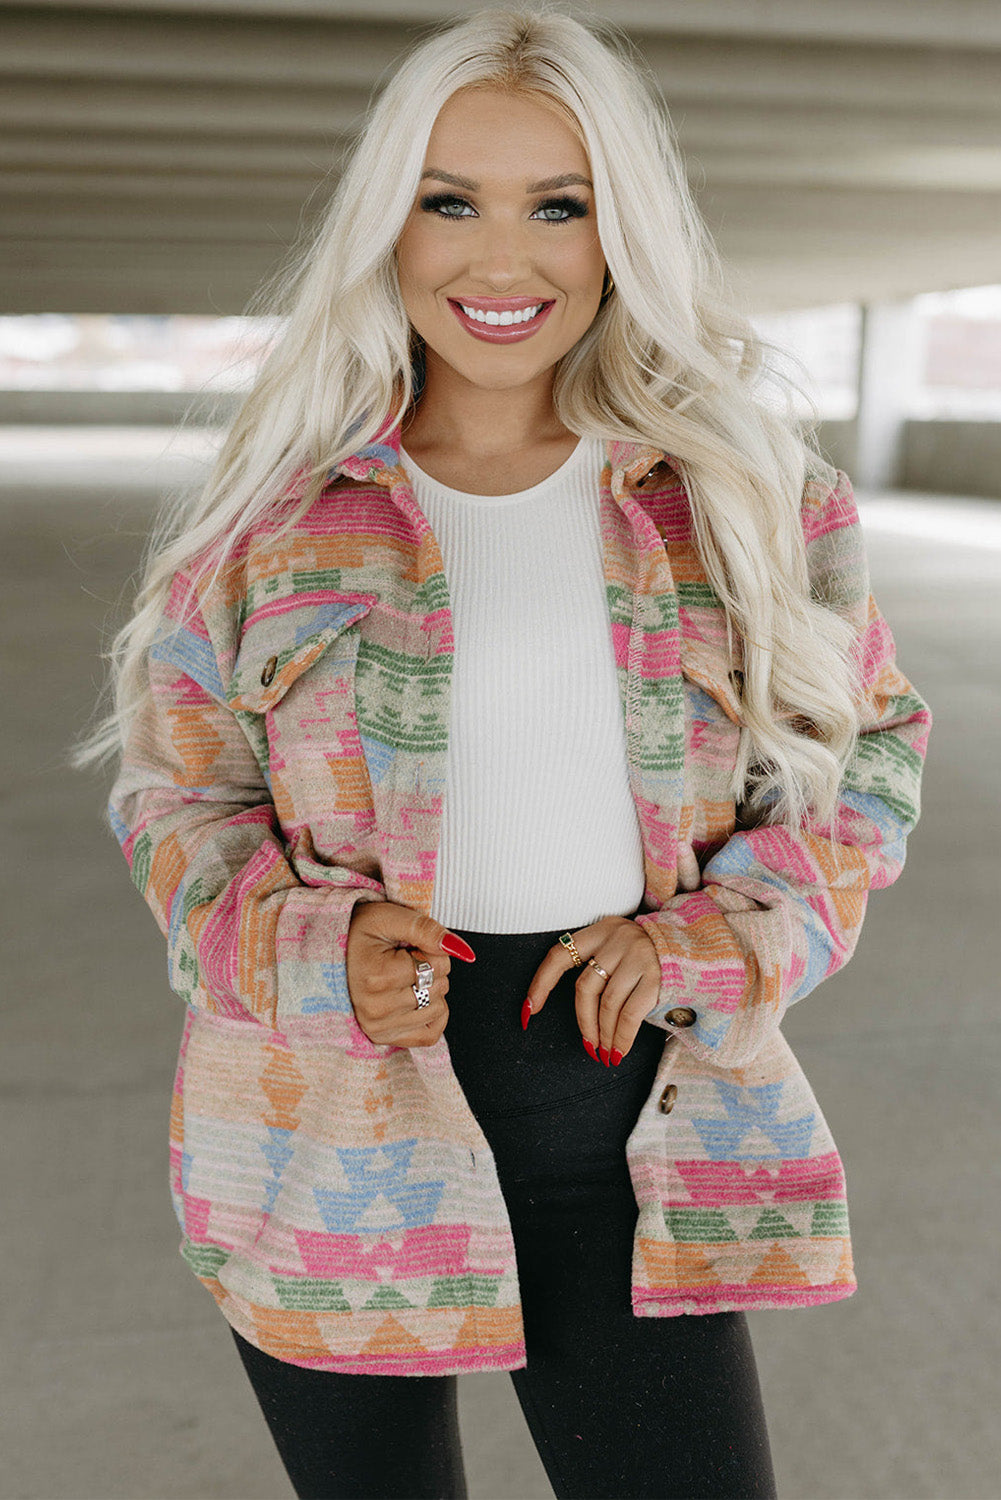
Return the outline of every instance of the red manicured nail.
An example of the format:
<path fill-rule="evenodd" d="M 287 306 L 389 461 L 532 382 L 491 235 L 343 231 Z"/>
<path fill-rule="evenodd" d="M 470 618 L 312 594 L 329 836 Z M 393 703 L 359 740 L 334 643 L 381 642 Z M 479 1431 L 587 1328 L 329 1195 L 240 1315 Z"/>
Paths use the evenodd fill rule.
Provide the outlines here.
<path fill-rule="evenodd" d="M 593 1060 L 598 1061 L 599 1059 L 594 1045 L 588 1038 L 582 1038 L 583 1045 L 588 1054 Z"/>
<path fill-rule="evenodd" d="M 465 941 L 453 933 L 446 933 L 441 940 L 440 945 L 443 951 L 466 962 L 475 961 L 475 953 Z"/>
<path fill-rule="evenodd" d="M 609 1054 L 607 1049 L 603 1046 L 599 1044 L 600 1061 L 607 1067 L 609 1064 Z"/>
<path fill-rule="evenodd" d="M 619 1049 L 615 1048 L 611 1050 L 610 1058 L 611 1066 L 616 1067 L 618 1066 L 622 1059 L 623 1054 Z"/>
<path fill-rule="evenodd" d="M 530 1000 L 526 999 L 523 1005 L 521 1013 L 521 1020 L 522 1030 L 526 1029 L 532 1014 L 532 1009 Z"/>

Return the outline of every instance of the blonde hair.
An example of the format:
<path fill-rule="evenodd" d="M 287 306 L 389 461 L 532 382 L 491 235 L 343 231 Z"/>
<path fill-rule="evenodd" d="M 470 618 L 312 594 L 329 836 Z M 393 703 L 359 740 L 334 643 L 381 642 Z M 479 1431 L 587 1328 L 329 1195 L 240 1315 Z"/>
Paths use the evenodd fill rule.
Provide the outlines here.
<path fill-rule="evenodd" d="M 732 305 L 718 255 L 692 198 L 669 116 L 658 90 L 621 35 L 605 23 L 586 24 L 552 8 L 483 10 L 418 42 L 373 103 L 323 220 L 263 306 L 285 320 L 201 492 L 173 507 L 153 540 L 133 616 L 110 647 L 115 708 L 75 753 L 78 765 L 119 751 L 131 718 L 149 691 L 144 667 L 174 574 L 219 565 L 305 471 L 305 484 L 289 525 L 315 500 L 333 466 L 372 438 L 387 417 L 400 422 L 415 398 L 414 343 L 396 275 L 395 247 L 417 194 L 428 138 L 441 106 L 460 88 L 487 85 L 526 91 L 573 121 L 590 158 L 599 233 L 614 289 L 579 342 L 561 359 L 555 371 L 554 402 L 558 418 L 570 431 L 649 443 L 677 459 L 692 509 L 697 545 L 742 657 L 744 730 L 733 785 L 734 798 L 769 821 L 796 825 L 808 814 L 828 820 L 860 725 L 852 626 L 810 596 L 799 508 L 807 476 L 835 477 L 786 403 L 783 411 L 762 397 L 766 345 Z"/>

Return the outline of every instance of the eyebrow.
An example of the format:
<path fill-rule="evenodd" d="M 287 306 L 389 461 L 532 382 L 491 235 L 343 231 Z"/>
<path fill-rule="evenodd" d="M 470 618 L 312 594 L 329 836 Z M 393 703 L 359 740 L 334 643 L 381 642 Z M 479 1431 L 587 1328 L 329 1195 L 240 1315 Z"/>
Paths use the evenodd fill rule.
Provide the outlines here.
<path fill-rule="evenodd" d="M 592 181 L 581 175 L 576 173 L 567 173 L 526 185 L 526 193 L 549 191 L 572 185 L 582 185 L 593 189 Z M 472 192 L 478 191 L 480 185 L 470 179 L 435 168 L 429 168 L 422 172 L 421 180 L 431 177 Z"/>

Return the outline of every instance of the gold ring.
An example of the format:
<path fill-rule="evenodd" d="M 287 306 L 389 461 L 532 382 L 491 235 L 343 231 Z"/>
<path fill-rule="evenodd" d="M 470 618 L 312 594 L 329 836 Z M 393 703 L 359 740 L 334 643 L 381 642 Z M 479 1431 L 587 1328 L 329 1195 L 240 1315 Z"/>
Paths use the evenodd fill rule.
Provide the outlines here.
<path fill-rule="evenodd" d="M 578 951 L 571 933 L 566 931 L 559 938 L 560 944 L 564 946 L 570 954 L 575 967 L 581 967 L 585 962 Z"/>
<path fill-rule="evenodd" d="M 595 959 L 592 957 L 587 960 L 587 964 L 593 967 L 596 973 L 603 979 L 607 981 L 608 977 L 608 973 L 596 963 Z"/>

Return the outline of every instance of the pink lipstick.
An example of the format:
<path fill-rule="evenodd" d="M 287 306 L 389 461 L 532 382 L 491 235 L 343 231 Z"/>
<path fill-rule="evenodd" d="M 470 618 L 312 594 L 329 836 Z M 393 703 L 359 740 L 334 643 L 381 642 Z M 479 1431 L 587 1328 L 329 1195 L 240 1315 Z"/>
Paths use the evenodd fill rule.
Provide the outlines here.
<path fill-rule="evenodd" d="M 459 322 L 473 336 L 490 343 L 508 343 L 520 341 L 531 336 L 542 327 L 555 301 L 521 296 L 506 299 L 477 297 L 466 299 L 447 299 Z M 526 319 L 526 310 L 532 314 Z"/>

